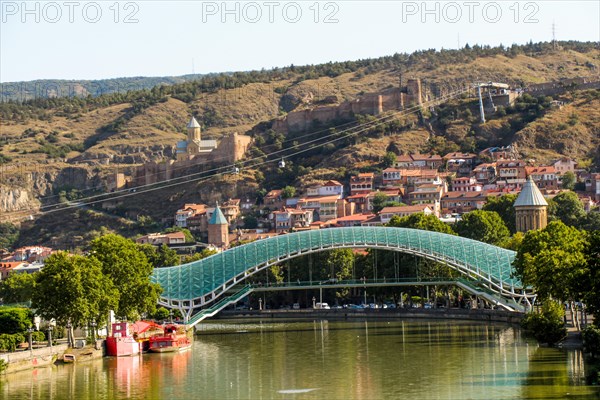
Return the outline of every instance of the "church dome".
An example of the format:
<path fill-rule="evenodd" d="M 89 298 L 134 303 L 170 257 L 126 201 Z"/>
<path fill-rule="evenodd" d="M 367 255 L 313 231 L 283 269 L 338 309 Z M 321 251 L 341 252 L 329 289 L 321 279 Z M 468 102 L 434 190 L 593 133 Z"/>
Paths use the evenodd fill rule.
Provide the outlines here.
<path fill-rule="evenodd" d="M 539 206 L 549 206 L 546 200 L 533 180 L 530 175 L 527 180 L 517 198 L 514 204 L 514 207 Z"/>

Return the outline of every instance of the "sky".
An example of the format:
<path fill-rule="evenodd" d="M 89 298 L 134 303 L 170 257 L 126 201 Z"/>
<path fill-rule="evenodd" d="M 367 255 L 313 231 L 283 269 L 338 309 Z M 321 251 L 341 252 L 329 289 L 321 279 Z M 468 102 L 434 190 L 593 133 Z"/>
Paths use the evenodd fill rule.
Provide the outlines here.
<path fill-rule="evenodd" d="M 554 33 L 557 40 L 600 41 L 600 0 L 582 1 L 356 1 L 276 0 L 254 1 L 77 1 L 14 1 L 0 0 L 0 83 L 40 79 L 98 79 L 137 76 L 175 76 L 188 74 L 246 70 L 361 59 L 431 48 L 457 48 L 469 44 L 491 45 L 551 41 Z"/>

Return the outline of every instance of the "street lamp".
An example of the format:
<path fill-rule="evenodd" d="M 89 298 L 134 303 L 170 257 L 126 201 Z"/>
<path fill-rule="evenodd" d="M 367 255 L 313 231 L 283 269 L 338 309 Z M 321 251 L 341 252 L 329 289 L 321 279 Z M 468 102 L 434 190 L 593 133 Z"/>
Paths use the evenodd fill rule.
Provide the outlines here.
<path fill-rule="evenodd" d="M 173 311 L 171 308 L 169 311 L 170 323 L 173 324 Z"/>
<path fill-rule="evenodd" d="M 67 341 L 68 347 L 73 347 L 73 342 L 71 334 L 71 329 L 72 325 L 71 325 L 70 321 L 66 323 L 67 335 Z"/>
<path fill-rule="evenodd" d="M 96 339 L 95 341 L 96 328 L 97 324 L 96 324 L 95 320 L 92 320 L 91 324 L 92 330 L 92 341 L 94 344 L 95 346 Z"/>
<path fill-rule="evenodd" d="M 51 349 L 52 347 L 52 335 L 53 327 L 52 325 L 48 325 L 48 345 Z"/>
<path fill-rule="evenodd" d="M 262 298 L 259 298 L 259 311 L 262 311 Z"/>
<path fill-rule="evenodd" d="M 31 353 L 32 351 L 32 343 L 33 345 L 32 336 L 33 331 L 34 333 L 34 328 L 31 326 L 27 329 L 28 335 L 29 347 Z"/>

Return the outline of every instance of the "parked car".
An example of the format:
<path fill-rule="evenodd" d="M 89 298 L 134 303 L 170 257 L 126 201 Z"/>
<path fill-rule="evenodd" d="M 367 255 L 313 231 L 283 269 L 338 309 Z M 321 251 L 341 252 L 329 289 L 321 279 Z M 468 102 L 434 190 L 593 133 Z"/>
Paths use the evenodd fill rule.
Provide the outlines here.
<path fill-rule="evenodd" d="M 329 307 L 328 303 L 316 303 L 315 305 L 315 309 L 330 309 L 330 305 Z"/>
<path fill-rule="evenodd" d="M 301 309 L 300 308 L 300 307 L 299 303 L 293 303 L 292 309 L 293 308 L 295 310 Z"/>

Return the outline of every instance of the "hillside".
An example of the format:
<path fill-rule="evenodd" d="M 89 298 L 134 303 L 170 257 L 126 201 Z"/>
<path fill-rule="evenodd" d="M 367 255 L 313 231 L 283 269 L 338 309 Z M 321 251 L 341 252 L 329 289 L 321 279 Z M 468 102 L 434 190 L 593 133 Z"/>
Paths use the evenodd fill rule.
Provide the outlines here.
<path fill-rule="evenodd" d="M 302 135 L 278 134 L 270 130 L 272 121 L 294 111 L 355 100 L 365 93 L 377 93 L 415 78 L 421 79 L 425 97 L 433 98 L 481 81 L 505 82 L 517 87 L 569 78 L 599 79 L 600 51 L 594 43 L 561 42 L 561 50 L 554 50 L 547 42 L 506 48 L 473 47 L 460 50 L 424 51 L 359 61 L 206 76 L 194 81 L 158 86 L 145 90 L 82 98 L 53 98 L 0 104 L 0 180 L 5 190 L 1 204 L 4 212 L 16 211 L 32 197 L 56 195 L 42 201 L 43 205 L 56 202 L 60 191 L 75 189 L 83 196 L 102 192 L 102 176 L 118 171 L 128 171 L 137 164 L 173 158 L 175 142 L 184 138 L 185 126 L 191 114 L 203 125 L 202 138 L 217 138 L 232 132 L 250 134 L 256 141 L 247 158 L 261 157 L 279 148 L 302 142 Z M 598 151 L 600 132 L 600 98 L 597 91 L 566 91 L 551 98 L 525 97 L 515 105 L 488 117 L 486 124 L 480 124 L 478 106 L 473 93 L 353 137 L 291 158 L 285 171 L 269 165 L 253 168 L 251 163 L 233 180 L 224 178 L 157 191 L 149 198 L 127 197 L 122 207 L 134 215 L 149 215 L 156 221 L 169 216 L 185 201 L 213 202 L 224 197 L 252 197 L 258 188 L 270 189 L 290 185 L 298 186 L 325 179 L 347 179 L 351 173 L 378 168 L 382 157 L 390 149 L 397 152 L 432 151 L 440 153 L 457 150 L 476 151 L 490 146 L 515 144 L 523 157 L 543 162 L 567 155 L 591 167 L 598 167 Z M 315 127 L 316 132 L 337 128 L 333 125 Z M 130 232 L 133 226 L 130 221 L 122 227 Z M 551 100 L 557 100 L 561 107 L 550 106 Z M 17 190 L 30 194 L 20 198 Z M 358 122 L 370 120 L 357 115 Z M 69 181 L 74 172 L 80 178 Z"/>
<path fill-rule="evenodd" d="M 99 96 L 103 94 L 118 93 L 123 93 L 130 91 L 149 89 L 159 85 L 170 85 L 177 84 L 198 79 L 207 75 L 197 74 L 189 74 L 191 75 L 160 77 L 134 77 L 93 80 L 72 80 L 46 79 L 29 81 L 9 82 L 0 83 L 0 101 L 22 101 L 40 98 L 63 97 L 74 97 Z"/>

